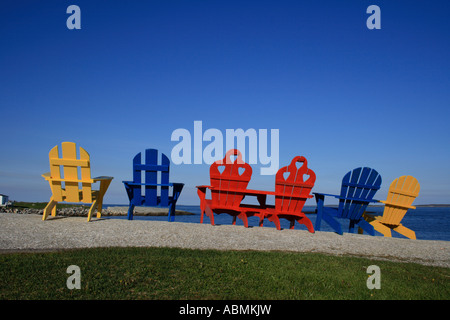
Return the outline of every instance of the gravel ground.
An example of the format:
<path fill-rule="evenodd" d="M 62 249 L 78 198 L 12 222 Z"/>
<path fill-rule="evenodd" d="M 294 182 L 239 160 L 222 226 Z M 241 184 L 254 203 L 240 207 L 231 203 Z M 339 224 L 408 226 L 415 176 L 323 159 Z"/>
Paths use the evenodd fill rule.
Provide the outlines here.
<path fill-rule="evenodd" d="M 411 262 L 435 266 L 450 267 L 450 242 L 446 241 L 414 240 L 344 233 L 343 237 L 331 232 L 318 232 L 314 234 L 301 230 L 277 230 L 273 228 L 262 227 L 244 228 L 243 226 L 199 224 L 174 222 L 106 219 L 94 219 L 88 223 L 84 217 L 59 216 L 42 221 L 40 215 L 29 214 L 0 213 L 0 253 L 23 251 L 42 251 L 77 248 L 108 247 L 171 247 L 201 249 L 236 250 L 274 250 L 304 252 L 317 252 L 335 255 L 349 255 L 394 261 Z"/>

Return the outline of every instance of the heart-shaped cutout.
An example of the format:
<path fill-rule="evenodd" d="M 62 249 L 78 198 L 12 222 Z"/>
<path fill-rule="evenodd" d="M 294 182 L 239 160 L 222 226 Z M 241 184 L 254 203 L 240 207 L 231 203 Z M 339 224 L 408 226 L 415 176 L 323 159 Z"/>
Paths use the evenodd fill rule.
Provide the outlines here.
<path fill-rule="evenodd" d="M 283 177 L 285 181 L 287 180 L 290 175 L 290 173 L 291 172 L 287 171 L 283 173 Z"/>
<path fill-rule="evenodd" d="M 238 174 L 241 176 L 246 170 L 247 169 L 243 167 L 239 167 L 238 170 Z"/>
<path fill-rule="evenodd" d="M 304 162 L 298 161 L 295 163 L 295 165 L 297 169 L 297 170 L 301 168 L 303 166 Z"/>
<path fill-rule="evenodd" d="M 303 182 L 306 182 L 311 176 L 307 174 L 303 174 L 303 178 L 302 176 L 303 180 Z"/>
<path fill-rule="evenodd" d="M 225 165 L 220 165 L 222 166 L 218 166 L 217 168 L 220 174 L 222 174 L 223 173 L 225 169 Z"/>

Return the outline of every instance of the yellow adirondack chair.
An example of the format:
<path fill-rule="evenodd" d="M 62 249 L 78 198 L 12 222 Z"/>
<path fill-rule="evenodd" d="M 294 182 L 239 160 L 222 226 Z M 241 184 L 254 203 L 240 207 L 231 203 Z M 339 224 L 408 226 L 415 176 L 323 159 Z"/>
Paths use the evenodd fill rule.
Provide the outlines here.
<path fill-rule="evenodd" d="M 52 216 L 56 216 L 56 204 L 59 202 L 92 203 L 88 215 L 87 221 L 90 221 L 93 212 L 97 207 L 97 218 L 101 217 L 103 197 L 107 190 L 111 181 L 114 178 L 103 176 L 101 177 L 91 178 L 90 161 L 90 155 L 81 147 L 79 147 L 79 160 L 77 156 L 76 144 L 72 142 L 62 142 L 62 158 L 59 157 L 59 153 L 58 146 L 54 146 L 49 153 L 50 171 L 42 175 L 49 183 L 52 191 L 52 195 L 49 202 L 45 208 L 42 220 L 46 219 L 51 211 Z M 100 182 L 100 188 L 96 191 L 92 190 L 92 184 L 98 181 Z M 79 178 L 78 169 L 79 168 L 80 174 L 81 178 Z M 61 175 L 61 170 L 63 173 L 63 178 Z"/>
<path fill-rule="evenodd" d="M 375 216 L 364 214 L 365 219 L 379 232 L 387 237 L 391 237 L 391 230 L 396 231 L 405 236 L 411 239 L 416 239 L 415 232 L 405 227 L 400 223 L 408 209 L 415 209 L 412 203 L 419 193 L 420 189 L 420 185 L 415 177 L 409 176 L 402 176 L 396 179 L 391 183 L 386 201 L 379 201 L 385 204 L 384 212 L 382 216 Z"/>

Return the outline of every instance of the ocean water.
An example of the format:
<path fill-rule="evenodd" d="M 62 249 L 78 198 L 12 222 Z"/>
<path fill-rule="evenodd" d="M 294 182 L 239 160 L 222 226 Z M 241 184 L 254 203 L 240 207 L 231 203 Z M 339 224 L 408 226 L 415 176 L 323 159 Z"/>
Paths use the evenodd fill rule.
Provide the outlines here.
<path fill-rule="evenodd" d="M 403 219 L 402 224 L 406 227 L 412 229 L 416 234 L 416 238 L 422 240 L 441 240 L 450 241 L 450 207 L 418 207 L 414 210 L 409 210 Z M 200 223 L 201 212 L 199 206 L 189 206 L 177 205 L 177 210 L 195 213 L 192 215 L 179 215 L 175 216 L 175 222 L 192 223 Z M 215 225 L 232 225 L 232 217 L 226 214 L 214 215 Z M 312 222 L 315 226 L 316 214 L 310 212 L 315 212 L 315 206 L 305 206 L 304 211 L 306 215 Z M 167 217 L 143 216 L 138 216 L 134 215 L 134 220 L 144 220 L 167 221 Z M 259 217 L 249 217 L 249 227 L 258 227 Z M 383 207 L 369 207 L 368 212 L 381 215 L 383 211 Z M 342 219 L 338 219 L 341 223 L 343 232 L 348 232 L 348 220 Z M 322 222 L 320 231 L 331 232 L 335 231 L 329 227 L 325 221 Z M 289 222 L 284 219 L 280 219 L 281 227 L 286 229 L 289 228 Z M 273 223 L 265 219 L 263 227 L 275 228 Z M 393 230 L 391 236 L 399 238 L 406 238 Z M 295 229 L 307 230 L 305 226 L 295 223 Z M 126 219 L 125 215 L 117 217 L 104 217 L 108 219 Z M 205 215 L 203 223 L 210 223 L 209 218 Z M 243 225 L 241 220 L 237 219 L 236 225 Z M 376 232 L 377 237 L 383 235 L 380 233 Z M 105 205 L 104 207 L 113 206 L 117 205 Z"/>

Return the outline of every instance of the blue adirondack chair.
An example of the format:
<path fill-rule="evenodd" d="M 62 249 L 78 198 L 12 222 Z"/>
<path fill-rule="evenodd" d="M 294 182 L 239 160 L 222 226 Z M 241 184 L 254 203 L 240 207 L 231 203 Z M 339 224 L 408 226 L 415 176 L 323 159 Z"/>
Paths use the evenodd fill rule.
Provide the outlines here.
<path fill-rule="evenodd" d="M 169 208 L 168 217 L 168 221 L 174 221 L 176 204 L 184 185 L 183 183 L 169 183 L 169 176 L 170 162 L 168 158 L 165 154 L 161 153 L 161 164 L 158 164 L 158 150 L 154 149 L 145 149 L 145 164 L 142 164 L 140 152 L 133 158 L 133 181 L 123 181 L 130 201 L 130 204 L 127 217 L 131 221 L 133 218 L 134 206 L 158 207 Z M 145 171 L 144 180 L 142 183 L 141 173 Z M 172 187 L 172 196 L 169 195 L 169 188 Z M 158 172 L 160 172 L 160 183 L 158 183 Z M 161 194 L 158 197 L 158 188 Z M 142 195 L 142 189 L 144 189 L 144 195 Z"/>
<path fill-rule="evenodd" d="M 342 181 L 341 191 L 340 195 L 335 195 L 319 193 L 314 192 L 317 204 L 317 214 L 315 228 L 316 231 L 320 230 L 322 218 L 326 222 L 339 234 L 343 235 L 341 225 L 336 218 L 342 218 L 349 219 L 349 232 L 352 233 L 356 223 L 362 229 L 371 235 L 375 235 L 374 229 L 362 216 L 370 202 L 379 202 L 373 199 L 374 195 L 380 187 L 382 179 L 377 171 L 367 167 L 363 168 L 357 168 L 347 173 L 344 177 Z M 324 204 L 326 195 L 339 199 L 339 203 L 338 207 L 325 207 Z"/>

